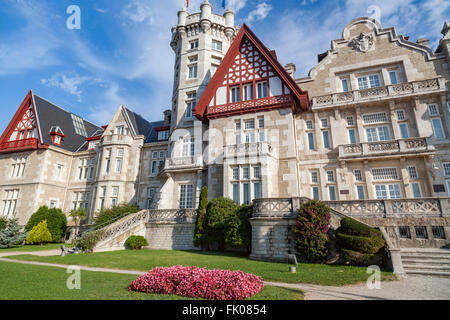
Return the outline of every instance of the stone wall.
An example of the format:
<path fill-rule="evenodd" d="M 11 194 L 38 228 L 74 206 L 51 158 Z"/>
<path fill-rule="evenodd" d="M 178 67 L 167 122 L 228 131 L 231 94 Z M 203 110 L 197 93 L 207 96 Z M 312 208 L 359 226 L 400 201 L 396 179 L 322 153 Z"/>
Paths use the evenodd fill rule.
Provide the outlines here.
<path fill-rule="evenodd" d="M 146 223 L 146 237 L 149 243 L 149 248 L 154 249 L 177 250 L 194 250 L 199 249 L 193 246 L 193 238 L 195 226 L 195 222 L 180 222 L 182 223 L 171 221 L 157 221 Z"/>

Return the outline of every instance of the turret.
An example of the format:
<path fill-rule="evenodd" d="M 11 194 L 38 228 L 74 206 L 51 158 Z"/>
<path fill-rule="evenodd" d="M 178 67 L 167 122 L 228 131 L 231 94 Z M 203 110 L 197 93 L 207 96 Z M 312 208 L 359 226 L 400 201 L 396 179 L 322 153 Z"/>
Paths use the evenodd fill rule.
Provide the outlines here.
<path fill-rule="evenodd" d="M 233 12 L 229 9 L 228 8 L 224 15 L 226 27 L 225 32 L 226 36 L 230 39 L 234 34 L 235 30 L 234 28 L 235 22 L 235 13 Z"/>
<path fill-rule="evenodd" d="M 212 6 L 209 2 L 208 0 L 205 0 L 201 6 L 201 19 L 200 23 L 202 28 L 206 33 L 210 28 L 211 27 L 212 11 L 213 7 Z"/>

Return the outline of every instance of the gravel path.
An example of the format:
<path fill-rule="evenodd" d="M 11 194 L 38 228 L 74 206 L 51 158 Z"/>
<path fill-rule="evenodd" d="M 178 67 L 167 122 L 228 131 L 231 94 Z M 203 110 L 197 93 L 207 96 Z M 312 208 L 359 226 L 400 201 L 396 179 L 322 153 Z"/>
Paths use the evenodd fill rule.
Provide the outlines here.
<path fill-rule="evenodd" d="M 301 289 L 305 292 L 305 300 L 409 300 L 450 300 L 450 278 L 426 276 L 417 276 L 409 275 L 407 278 L 396 281 L 391 281 L 381 282 L 381 289 L 368 289 L 365 283 L 338 287 L 336 286 L 325 286 L 309 284 L 294 284 L 264 281 L 265 285 L 269 285 L 276 286 Z M 63 268 L 67 268 L 69 265 L 10 259 L 4 257 L 21 254 L 29 254 L 43 256 L 59 255 L 60 250 L 47 250 L 49 251 L 26 252 L 16 252 L 0 253 L 0 261 Z M 100 272 L 107 272 L 140 275 L 146 273 L 141 271 L 79 266 L 81 270 Z"/>

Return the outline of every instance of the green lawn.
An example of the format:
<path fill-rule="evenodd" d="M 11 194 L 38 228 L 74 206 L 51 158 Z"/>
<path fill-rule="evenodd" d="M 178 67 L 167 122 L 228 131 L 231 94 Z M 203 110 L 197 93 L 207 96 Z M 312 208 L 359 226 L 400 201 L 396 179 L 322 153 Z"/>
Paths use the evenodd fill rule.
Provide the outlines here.
<path fill-rule="evenodd" d="M 176 265 L 205 267 L 209 269 L 219 268 L 223 269 L 238 270 L 255 274 L 260 276 L 265 280 L 292 283 L 308 283 L 326 285 L 344 285 L 367 281 L 368 275 L 365 267 L 336 266 L 317 264 L 298 264 L 297 273 L 293 274 L 288 272 L 288 264 L 282 263 L 255 261 L 232 253 L 201 252 L 191 251 L 151 250 L 123 250 L 118 251 L 89 254 L 70 255 L 63 257 L 59 256 L 45 257 L 26 255 L 14 256 L 14 259 L 76 265 L 147 271 L 157 266 L 171 266 Z M 396 277 L 389 272 L 382 272 L 382 280 L 392 280 Z"/>
<path fill-rule="evenodd" d="M 12 252 L 16 251 L 21 252 L 29 252 L 40 251 L 49 250 L 60 249 L 61 243 L 48 243 L 50 244 L 38 245 L 30 245 L 16 246 L 11 248 L 1 249 L 0 248 L 0 253 L 5 252 Z M 66 245 L 65 244 L 66 248 L 68 247 L 67 243 Z"/>
<path fill-rule="evenodd" d="M 180 296 L 174 296 L 128 292 L 128 285 L 138 276 L 109 273 L 85 271 L 81 271 L 81 290 L 69 290 L 65 284 L 70 274 L 66 273 L 66 269 L 50 267 L 27 265 L 0 261 L 0 273 L 1 277 L 0 294 L 0 300 L 97 300 L 124 299 L 139 300 L 175 300 L 188 299 Z M 251 298 L 258 300 L 303 300 L 303 292 L 299 290 L 267 286 L 263 291 Z"/>

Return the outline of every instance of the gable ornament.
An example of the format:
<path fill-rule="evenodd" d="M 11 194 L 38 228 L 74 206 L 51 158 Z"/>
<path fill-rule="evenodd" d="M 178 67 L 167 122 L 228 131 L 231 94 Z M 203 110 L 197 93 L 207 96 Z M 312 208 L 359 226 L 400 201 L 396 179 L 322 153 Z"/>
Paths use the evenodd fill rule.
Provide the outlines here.
<path fill-rule="evenodd" d="M 357 50 L 364 53 L 368 51 L 372 48 L 374 42 L 374 38 L 372 34 L 365 34 L 363 31 L 360 35 L 351 40 L 350 45 L 353 49 Z"/>

